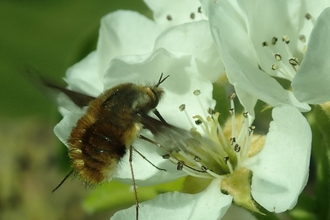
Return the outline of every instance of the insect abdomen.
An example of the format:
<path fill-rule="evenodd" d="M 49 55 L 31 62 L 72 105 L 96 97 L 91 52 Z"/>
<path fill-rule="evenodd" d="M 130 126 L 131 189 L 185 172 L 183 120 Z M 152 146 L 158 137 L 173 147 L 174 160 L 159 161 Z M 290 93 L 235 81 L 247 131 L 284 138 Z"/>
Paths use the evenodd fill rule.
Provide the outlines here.
<path fill-rule="evenodd" d="M 76 170 L 80 177 L 88 183 L 94 184 L 95 183 L 100 183 L 106 180 L 110 180 L 116 170 L 116 167 L 120 159 L 125 155 L 126 151 L 125 143 L 118 139 L 118 133 L 124 133 L 119 129 L 114 127 L 111 123 L 104 120 L 99 120 L 89 126 L 84 123 L 85 117 L 82 117 L 78 122 L 76 127 L 72 130 L 71 135 L 68 141 L 70 147 L 69 151 L 69 155 L 72 161 L 73 168 Z"/>

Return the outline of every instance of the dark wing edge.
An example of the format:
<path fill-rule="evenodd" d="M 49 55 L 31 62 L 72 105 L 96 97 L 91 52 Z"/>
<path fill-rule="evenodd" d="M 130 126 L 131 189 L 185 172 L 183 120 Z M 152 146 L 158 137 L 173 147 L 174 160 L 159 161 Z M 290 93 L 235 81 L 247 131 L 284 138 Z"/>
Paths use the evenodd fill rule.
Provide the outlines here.
<path fill-rule="evenodd" d="M 88 106 L 89 103 L 95 99 L 96 98 L 88 95 L 73 91 L 66 88 L 43 76 L 42 76 L 41 72 L 36 69 L 36 68 L 25 66 L 25 72 L 28 76 L 28 80 L 30 81 L 37 87 L 41 90 L 44 90 L 45 88 L 49 88 L 57 90 L 63 93 L 74 103 L 78 106 L 81 107 Z"/>

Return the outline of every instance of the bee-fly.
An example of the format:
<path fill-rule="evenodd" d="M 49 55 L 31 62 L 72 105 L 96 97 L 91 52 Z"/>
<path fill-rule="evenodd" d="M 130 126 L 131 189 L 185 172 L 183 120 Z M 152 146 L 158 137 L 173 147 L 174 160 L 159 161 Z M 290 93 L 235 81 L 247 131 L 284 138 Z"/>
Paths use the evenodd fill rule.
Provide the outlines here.
<path fill-rule="evenodd" d="M 133 142 L 140 136 L 140 132 L 144 126 L 143 122 L 148 121 L 143 119 L 144 117 L 149 118 L 148 113 L 153 110 L 158 117 L 163 120 L 159 113 L 155 110 L 164 93 L 163 89 L 159 87 L 168 77 L 163 78 L 162 73 L 158 82 L 153 86 L 128 83 L 120 84 L 105 91 L 96 98 L 73 91 L 57 85 L 40 77 L 41 82 L 48 87 L 59 90 L 65 94 L 77 105 L 81 107 L 88 106 L 84 115 L 78 120 L 67 141 L 68 148 L 68 154 L 72 162 L 72 170 L 53 191 L 57 190 L 68 177 L 72 174 L 77 174 L 86 184 L 96 184 L 101 183 L 112 178 L 117 170 L 118 164 L 129 150 L 129 162 L 131 170 L 132 179 L 136 201 L 136 218 L 138 218 L 138 201 L 134 176 L 132 165 L 132 158 Z"/>

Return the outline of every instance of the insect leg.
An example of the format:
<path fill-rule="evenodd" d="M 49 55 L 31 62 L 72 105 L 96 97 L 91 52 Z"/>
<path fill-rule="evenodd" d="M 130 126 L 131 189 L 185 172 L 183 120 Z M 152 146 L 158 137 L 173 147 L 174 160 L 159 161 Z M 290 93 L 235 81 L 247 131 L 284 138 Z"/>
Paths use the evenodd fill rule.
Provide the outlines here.
<path fill-rule="evenodd" d="M 154 167 L 159 170 L 166 171 L 166 169 L 160 168 L 158 167 L 149 160 L 141 153 L 132 146 L 133 150 L 138 153 L 141 157 Z"/>
<path fill-rule="evenodd" d="M 53 194 L 66 180 L 69 176 L 73 174 L 74 170 L 72 169 L 64 178 L 52 191 Z"/>
<path fill-rule="evenodd" d="M 136 207 L 136 220 L 138 220 L 139 210 L 139 204 L 137 192 L 135 179 L 134 174 L 132 162 L 133 158 L 132 157 L 132 152 L 133 146 L 130 146 L 129 151 L 129 161 L 131 173 L 133 186 L 134 193 L 135 197 Z"/>

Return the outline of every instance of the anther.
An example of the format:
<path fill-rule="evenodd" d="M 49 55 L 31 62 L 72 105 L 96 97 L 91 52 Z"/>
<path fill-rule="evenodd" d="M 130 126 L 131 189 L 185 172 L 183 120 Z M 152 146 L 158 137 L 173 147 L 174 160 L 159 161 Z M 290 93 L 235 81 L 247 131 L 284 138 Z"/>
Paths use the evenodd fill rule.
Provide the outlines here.
<path fill-rule="evenodd" d="M 229 112 L 232 116 L 234 113 L 234 108 L 230 108 L 229 111 Z"/>
<path fill-rule="evenodd" d="M 208 108 L 208 112 L 210 115 L 214 115 L 215 113 L 214 109 Z"/>
<path fill-rule="evenodd" d="M 205 172 L 206 171 L 209 169 L 205 166 L 203 164 L 201 167 L 201 170 Z"/>
<path fill-rule="evenodd" d="M 299 63 L 299 62 L 298 58 L 294 57 L 293 57 L 289 59 L 289 63 L 293 66 L 297 66 Z"/>
<path fill-rule="evenodd" d="M 272 64 L 271 69 L 273 70 L 277 70 L 279 68 L 278 64 Z"/>
<path fill-rule="evenodd" d="M 307 13 L 306 12 L 305 17 L 308 21 L 309 20 L 312 18 L 311 14 Z"/>
<path fill-rule="evenodd" d="M 165 159 L 169 159 L 170 158 L 170 154 L 166 154 L 161 156 L 163 157 L 161 158 Z"/>
<path fill-rule="evenodd" d="M 246 118 L 248 117 L 248 112 L 243 112 L 243 117 Z"/>
<path fill-rule="evenodd" d="M 278 38 L 277 37 L 273 37 L 271 41 L 271 42 L 274 46 L 278 40 Z"/>
<path fill-rule="evenodd" d="M 263 43 L 262 41 L 262 45 L 263 47 L 268 46 L 268 44 L 265 40 Z"/>
<path fill-rule="evenodd" d="M 305 35 L 299 35 L 299 38 L 301 42 L 305 43 L 306 41 L 306 39 Z"/>
<path fill-rule="evenodd" d="M 234 150 L 234 151 L 238 153 L 238 151 L 239 153 L 241 149 L 240 145 L 236 144 L 235 143 Z"/>
<path fill-rule="evenodd" d="M 290 42 L 290 38 L 286 35 L 285 34 L 282 38 L 282 41 L 286 43 L 287 44 L 291 43 Z"/>
<path fill-rule="evenodd" d="M 200 119 L 196 119 L 198 120 L 195 120 L 195 124 L 198 125 L 202 124 L 203 123 Z"/>
<path fill-rule="evenodd" d="M 196 90 L 192 93 L 195 95 L 196 95 L 196 96 L 201 94 L 201 91 L 200 90 Z"/>
<path fill-rule="evenodd" d="M 201 158 L 197 156 L 195 156 L 194 159 L 194 161 L 199 162 L 201 162 Z"/>
<path fill-rule="evenodd" d="M 229 156 L 225 156 L 223 159 L 225 163 L 226 165 L 229 160 L 230 159 Z"/>
<path fill-rule="evenodd" d="M 190 16 L 191 19 L 194 19 L 195 18 L 195 14 L 193 13 L 191 13 Z"/>
<path fill-rule="evenodd" d="M 253 132 L 255 130 L 255 126 L 251 126 L 248 128 L 249 130 L 250 135 L 252 131 Z"/>
<path fill-rule="evenodd" d="M 232 145 L 236 142 L 236 138 L 235 137 L 231 137 L 233 138 L 230 138 L 230 144 Z"/>
<path fill-rule="evenodd" d="M 202 13 L 202 11 L 201 6 L 197 8 L 199 9 L 198 10 L 197 9 L 198 13 Z"/>
<path fill-rule="evenodd" d="M 166 19 L 169 21 L 173 20 L 172 19 L 172 16 L 171 15 L 167 15 Z"/>
<path fill-rule="evenodd" d="M 177 170 L 182 170 L 184 166 L 184 161 L 179 161 L 177 164 Z"/>
<path fill-rule="evenodd" d="M 277 52 L 274 56 L 277 61 L 281 61 L 282 60 L 282 56 L 278 53 Z"/>
<path fill-rule="evenodd" d="M 184 111 L 186 106 L 184 105 L 186 104 L 183 104 L 179 106 L 179 110 L 182 111 Z"/>

